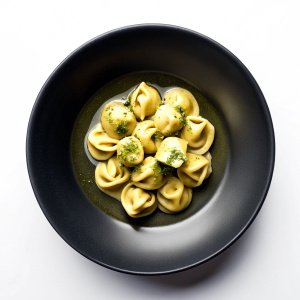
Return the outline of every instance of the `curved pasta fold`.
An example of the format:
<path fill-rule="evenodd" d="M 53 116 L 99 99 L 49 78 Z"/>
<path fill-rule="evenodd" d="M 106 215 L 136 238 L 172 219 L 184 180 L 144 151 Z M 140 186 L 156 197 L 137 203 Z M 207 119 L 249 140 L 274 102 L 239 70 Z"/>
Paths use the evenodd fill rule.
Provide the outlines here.
<path fill-rule="evenodd" d="M 119 141 L 119 142 L 117 146 L 117 157 L 121 163 L 128 167 L 132 167 L 139 164 L 143 161 L 144 157 L 144 152 L 143 147 L 140 141 L 136 138 L 132 136 L 128 137 L 126 137 Z"/>
<path fill-rule="evenodd" d="M 184 122 L 183 118 L 181 114 L 176 108 L 169 104 L 164 104 L 159 107 L 155 114 L 154 121 L 155 127 L 165 136 L 169 136 L 177 132 L 183 127 L 184 123 Z"/>
<path fill-rule="evenodd" d="M 202 155 L 198 155 L 191 153 L 187 153 L 187 157 L 188 159 L 181 167 L 177 169 L 177 174 L 182 183 L 186 186 L 191 187 L 193 188 L 201 185 L 204 179 L 208 177 L 210 169 L 209 170 L 210 163 L 208 159 Z"/>
<path fill-rule="evenodd" d="M 158 92 L 155 88 L 148 85 L 144 82 L 142 82 L 134 91 L 130 96 L 130 103 L 132 107 L 134 113 L 136 117 L 143 121 L 147 115 L 148 116 L 153 115 L 161 102 L 161 98 L 159 93 Z"/>
<path fill-rule="evenodd" d="M 165 180 L 163 176 L 160 171 L 161 171 L 160 167 L 158 164 L 157 160 L 153 157 L 150 156 L 145 159 L 141 165 L 140 169 L 133 172 L 131 178 L 137 187 L 148 190 L 152 190 L 160 188 L 165 182 Z"/>
<path fill-rule="evenodd" d="M 122 184 L 130 179 L 130 170 L 125 167 L 121 168 L 116 156 L 112 156 L 107 162 L 99 163 L 96 168 L 95 173 L 95 180 L 97 185 L 101 188 L 107 188 L 107 189 L 119 187 Z"/>
<path fill-rule="evenodd" d="M 134 218 L 143 217 L 148 215 L 152 213 L 157 207 L 157 201 L 155 195 L 152 193 L 144 190 L 138 187 L 136 187 L 135 183 L 128 183 L 124 188 L 121 195 L 121 201 L 122 205 L 129 216 Z"/>
<path fill-rule="evenodd" d="M 113 138 L 119 140 L 124 137 L 131 135 L 131 134 L 136 126 L 137 122 L 135 116 L 123 103 L 117 102 L 111 102 L 104 106 L 102 111 L 101 118 L 101 122 L 102 126 L 108 135 Z"/>
<path fill-rule="evenodd" d="M 187 207 L 190 203 L 192 198 L 192 189 L 184 186 L 184 184 L 177 178 L 173 176 L 169 176 L 166 181 L 165 185 L 158 189 L 157 194 L 158 205 L 159 209 L 166 213 L 171 213 L 169 214 L 175 213 L 181 211 Z"/>
<path fill-rule="evenodd" d="M 97 124 L 95 128 L 91 130 L 88 136 L 87 140 L 87 144 L 90 155 L 97 160 L 106 160 L 110 158 L 115 152 L 117 149 L 117 144 L 119 141 L 108 136 L 101 126 L 101 124 Z"/>
<path fill-rule="evenodd" d="M 200 116 L 189 116 L 185 119 L 187 120 L 187 125 L 183 129 L 181 133 L 180 137 L 186 140 L 188 144 L 190 151 L 196 154 L 202 154 L 207 152 L 210 148 L 214 140 L 215 130 L 213 125 L 206 119 Z"/>
<path fill-rule="evenodd" d="M 187 147 L 187 143 L 185 140 L 175 137 L 169 137 L 165 139 L 164 139 L 161 144 L 155 156 L 156 159 L 161 162 L 175 168 L 179 168 L 187 159 L 186 155 Z"/>
<path fill-rule="evenodd" d="M 138 138 L 143 146 L 144 150 L 144 152 L 148 154 L 152 154 L 156 152 L 162 141 L 162 138 L 157 131 L 157 129 L 154 124 L 154 121 L 150 120 L 146 120 L 139 123 L 136 127 L 132 134 L 134 137 Z"/>
<path fill-rule="evenodd" d="M 169 91 L 164 95 L 165 103 L 176 107 L 177 106 L 179 105 L 183 110 L 184 111 L 186 116 L 198 116 L 199 114 L 199 106 L 195 98 L 189 91 L 185 89 L 176 88 Z"/>
<path fill-rule="evenodd" d="M 205 179 L 209 177 L 209 176 L 212 172 L 212 154 L 211 156 L 210 152 L 208 152 L 202 155 L 209 161 L 209 165 L 207 171 L 207 175 L 206 173 Z"/>

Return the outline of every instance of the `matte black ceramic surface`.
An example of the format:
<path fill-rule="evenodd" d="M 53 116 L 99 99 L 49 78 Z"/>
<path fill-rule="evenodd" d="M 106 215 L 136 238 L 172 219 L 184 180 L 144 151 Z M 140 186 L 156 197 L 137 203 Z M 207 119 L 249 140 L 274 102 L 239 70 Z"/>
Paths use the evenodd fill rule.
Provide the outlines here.
<path fill-rule="evenodd" d="M 205 36 L 182 28 L 162 25 L 139 25 L 113 31 L 98 37 L 84 45 L 71 54 L 52 74 L 43 87 L 34 106 L 28 128 L 27 143 L 27 159 L 29 175 L 37 199 L 48 220 L 65 241 L 82 254 L 95 262 L 118 271 L 139 274 L 154 274 L 169 273 L 186 269 L 204 262 L 217 255 L 237 240 L 253 221 L 260 209 L 267 194 L 272 176 L 275 154 L 275 144 L 272 123 L 266 102 L 255 80 L 239 60 L 223 47 Z M 71 138 L 75 122 L 82 108 L 95 92 L 110 82 L 129 73 L 150 71 L 169 74 L 183 79 L 200 91 L 209 99 L 223 121 L 227 137 L 226 161 L 223 166 L 222 178 L 211 192 L 211 197 L 205 206 L 177 222 L 172 222 L 163 226 L 154 223 L 150 226 L 143 226 L 142 220 L 139 224 L 130 223 L 130 218 L 125 222 L 112 217 L 93 204 L 79 184 L 74 173 L 71 156 Z"/>

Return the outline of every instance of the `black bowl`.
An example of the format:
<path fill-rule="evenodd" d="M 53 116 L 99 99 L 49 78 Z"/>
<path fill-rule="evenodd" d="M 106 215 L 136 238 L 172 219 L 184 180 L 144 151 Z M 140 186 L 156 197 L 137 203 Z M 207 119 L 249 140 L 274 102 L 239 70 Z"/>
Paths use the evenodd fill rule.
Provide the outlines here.
<path fill-rule="evenodd" d="M 258 85 L 244 65 L 230 52 L 214 41 L 198 33 L 178 27 L 162 25 L 138 25 L 115 30 L 97 37 L 79 48 L 63 61 L 51 75 L 43 87 L 35 103 L 30 120 L 27 135 L 27 161 L 30 178 L 36 197 L 47 219 L 64 240 L 81 254 L 95 262 L 118 271 L 136 274 L 155 274 L 170 273 L 182 270 L 204 263 L 226 249 L 242 235 L 257 215 L 267 194 L 273 173 L 275 154 L 275 142 L 272 122 L 266 102 Z M 186 81 L 205 95 L 217 112 L 227 137 L 225 145 L 219 149 L 215 149 L 216 155 L 221 152 L 227 154 L 220 164 L 212 165 L 218 176 L 210 178 L 209 201 L 184 218 L 179 217 L 168 224 L 158 224 L 150 222 L 150 226 L 144 226 L 143 221 L 131 224 L 130 218 L 124 220 L 113 217 L 93 204 L 76 180 L 71 157 L 71 140 L 74 124 L 81 110 L 90 98 L 97 90 L 113 80 L 127 74 L 142 71 L 152 71 L 173 75 Z"/>

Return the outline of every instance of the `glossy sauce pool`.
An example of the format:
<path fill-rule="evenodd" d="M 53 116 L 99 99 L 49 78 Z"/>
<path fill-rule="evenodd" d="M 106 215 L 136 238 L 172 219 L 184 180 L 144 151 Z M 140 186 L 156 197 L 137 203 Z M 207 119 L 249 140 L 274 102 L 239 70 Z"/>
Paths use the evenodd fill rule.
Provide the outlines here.
<path fill-rule="evenodd" d="M 224 160 L 227 154 L 227 136 L 221 116 L 206 97 L 198 90 L 186 82 L 173 76 L 160 73 L 133 73 L 120 78 L 113 81 L 98 90 L 87 102 L 81 111 L 74 126 L 71 144 L 72 159 L 75 175 L 81 187 L 89 199 L 101 210 L 110 216 L 122 221 L 133 224 L 146 226 L 165 225 L 177 222 L 191 215 L 203 207 L 208 201 L 211 195 L 211 189 L 208 187 L 213 183 L 213 179 L 220 180 L 224 171 L 214 167 L 220 162 L 224 165 Z M 120 197 L 123 187 L 110 190 L 100 190 L 95 181 L 95 169 L 99 162 L 90 155 L 86 144 L 88 132 L 100 122 L 100 118 L 103 107 L 109 102 L 114 101 L 122 101 L 121 99 L 126 97 L 143 81 L 156 88 L 163 99 L 164 95 L 167 91 L 176 87 L 184 88 L 190 91 L 195 97 L 199 105 L 200 111 L 200 115 L 209 120 L 215 127 L 216 134 L 214 143 L 210 150 L 212 154 L 213 159 L 212 163 L 213 167 L 212 180 L 210 179 L 199 188 L 193 189 L 193 199 L 191 205 L 183 212 L 173 215 L 168 215 L 157 210 L 152 215 L 138 219 L 132 219 L 127 215 L 119 201 Z M 198 198 L 197 194 L 202 194 L 199 201 L 194 201 L 194 198 Z M 129 183 L 127 181 L 124 186 Z"/>

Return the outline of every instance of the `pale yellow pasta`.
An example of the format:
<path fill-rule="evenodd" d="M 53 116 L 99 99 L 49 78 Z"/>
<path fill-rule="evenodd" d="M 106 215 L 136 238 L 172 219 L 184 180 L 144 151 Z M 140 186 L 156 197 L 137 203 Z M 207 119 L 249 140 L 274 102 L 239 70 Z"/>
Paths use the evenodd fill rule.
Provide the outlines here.
<path fill-rule="evenodd" d="M 191 153 L 187 153 L 187 157 L 188 159 L 181 167 L 177 169 L 177 174 L 179 178 L 184 185 L 189 187 L 193 187 L 193 188 L 201 185 L 203 181 L 206 177 L 209 171 L 209 167 L 210 163 L 209 160 L 202 155 L 198 155 Z"/>
<path fill-rule="evenodd" d="M 147 121 L 140 122 L 136 127 L 132 134 L 133 136 L 138 138 L 140 140 L 146 154 L 152 154 L 156 152 L 158 147 L 160 146 L 163 137 L 157 132 L 157 129 L 154 124 L 154 121 L 150 120 L 145 120 Z"/>
<path fill-rule="evenodd" d="M 120 162 L 121 163 L 128 167 L 132 167 L 139 164 L 143 161 L 144 157 L 144 152 L 143 147 L 140 141 L 136 138 L 132 136 L 128 137 L 126 137 L 119 141 L 119 142 L 117 146 L 117 157 Z"/>
<path fill-rule="evenodd" d="M 125 186 L 122 192 L 121 197 L 121 203 L 128 215 L 134 218 L 143 217 L 148 215 L 154 212 L 157 207 L 157 202 L 156 198 L 154 194 L 148 191 L 144 191 L 144 190 L 136 186 L 135 183 L 130 183 Z"/>
<path fill-rule="evenodd" d="M 104 129 L 109 136 L 115 139 L 119 140 L 124 137 L 130 135 L 133 131 L 137 124 L 135 116 L 123 103 L 115 102 L 111 102 L 104 106 L 101 116 L 101 124 Z"/>
<path fill-rule="evenodd" d="M 188 91 L 184 89 L 176 88 L 169 91 L 164 95 L 165 103 L 176 107 L 177 106 L 179 105 L 183 110 L 184 111 L 186 116 L 198 116 L 199 114 L 199 107 L 197 102 L 194 96 Z"/>
<path fill-rule="evenodd" d="M 209 177 L 209 176 L 212 172 L 212 157 L 210 153 L 211 152 L 208 152 L 202 155 L 209 161 L 209 165 L 207 171 L 207 173 L 205 179 Z"/>
<path fill-rule="evenodd" d="M 197 154 L 202 154 L 207 152 L 210 148 L 214 140 L 215 130 L 213 125 L 206 119 L 200 116 L 189 116 L 186 118 L 187 124 L 183 129 L 181 133 L 180 137 L 186 140 L 188 144 L 190 152 Z"/>
<path fill-rule="evenodd" d="M 192 197 L 192 189 L 184 186 L 184 184 L 176 177 L 172 176 L 168 176 L 165 184 L 157 191 L 157 195 L 158 205 L 159 209 L 166 213 L 175 213 L 183 210 L 190 204 Z"/>
<path fill-rule="evenodd" d="M 106 162 L 99 163 L 96 168 L 95 173 L 95 180 L 97 185 L 101 188 L 111 189 L 112 188 L 116 188 L 130 179 L 130 172 L 128 168 L 124 167 L 121 168 L 118 160 L 116 156 L 113 156 Z"/>
<path fill-rule="evenodd" d="M 110 158 L 115 152 L 117 149 L 117 144 L 119 141 L 108 136 L 102 127 L 101 124 L 97 124 L 94 129 L 91 130 L 89 134 L 87 139 L 87 143 L 88 149 L 93 158 L 97 160 L 106 160 Z"/>
<path fill-rule="evenodd" d="M 160 188 L 165 182 L 165 180 L 163 176 L 159 171 L 161 171 L 159 165 L 157 161 L 154 157 L 148 156 L 150 157 L 145 158 L 141 165 L 139 169 L 134 171 L 132 174 L 131 179 L 135 184 L 137 187 L 148 190 L 154 190 Z"/>
<path fill-rule="evenodd" d="M 184 140 L 176 137 L 168 137 L 163 140 L 155 156 L 156 159 L 161 162 L 175 168 L 179 168 L 187 159 L 186 155 L 187 147 L 187 141 Z"/>
<path fill-rule="evenodd" d="M 183 117 L 180 112 L 176 108 L 169 104 L 164 104 L 159 107 L 155 114 L 154 121 L 155 127 L 165 136 L 169 136 L 177 132 L 183 127 L 184 123 Z"/>
<path fill-rule="evenodd" d="M 128 97 L 119 101 L 113 101 L 105 105 L 102 111 L 100 121 L 89 133 L 87 139 L 87 148 L 94 159 L 106 161 L 98 164 L 95 171 L 95 182 L 102 191 L 115 198 L 121 200 L 122 205 L 128 215 L 133 218 L 148 216 L 155 211 L 158 206 L 163 213 L 172 214 L 182 211 L 190 205 L 192 198 L 192 188 L 200 186 L 203 182 L 212 172 L 212 157 L 209 150 L 214 140 L 215 130 L 213 125 L 206 119 L 200 116 L 198 103 L 192 94 L 187 90 L 180 88 L 174 88 L 165 93 L 163 103 L 159 91 L 143 82 Z M 177 171 L 177 176 L 173 173 Z"/>
<path fill-rule="evenodd" d="M 144 82 L 142 82 L 135 90 L 131 95 L 130 98 L 130 103 L 132 107 L 134 113 L 137 118 L 141 120 L 144 120 L 146 116 L 148 116 L 153 115 L 161 102 L 161 98 L 157 90 L 154 88 L 148 85 Z"/>

